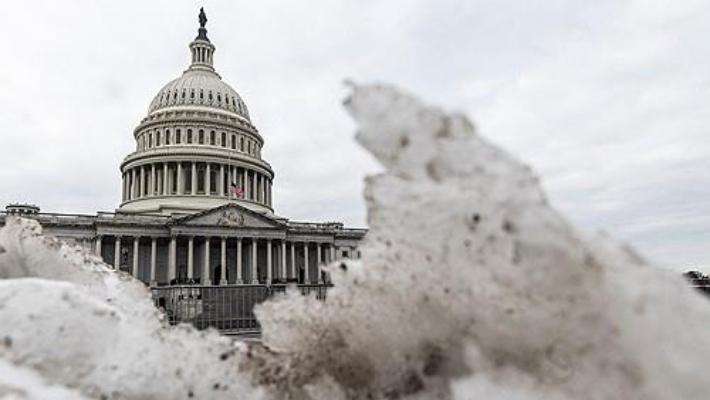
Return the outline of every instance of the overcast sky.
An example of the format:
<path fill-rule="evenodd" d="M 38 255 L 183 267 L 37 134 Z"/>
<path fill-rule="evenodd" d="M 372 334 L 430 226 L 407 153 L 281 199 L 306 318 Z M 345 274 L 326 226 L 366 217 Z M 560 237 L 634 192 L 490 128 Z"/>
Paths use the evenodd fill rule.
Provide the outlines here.
<path fill-rule="evenodd" d="M 477 0 L 242 1 L 226 0 L 76 1 L 2 1 L 0 68 L 0 132 L 3 150 L 0 159 L 0 202 L 35 202 L 46 212 L 89 213 L 115 210 L 120 198 L 119 162 L 135 147 L 132 134 L 157 90 L 188 67 L 188 43 L 196 36 L 198 8 L 206 7 L 209 35 L 216 47 L 215 68 L 245 99 L 254 123 L 267 141 L 263 153 L 276 172 L 274 201 L 277 213 L 295 220 L 341 220 L 353 226 L 365 226 L 365 211 L 361 193 L 363 175 L 377 171 L 379 166 L 352 140 L 354 126 L 340 105 L 347 91 L 342 80 L 392 82 L 450 110 L 464 111 L 473 118 L 481 133 L 532 165 L 540 175 L 553 203 L 577 224 L 629 242 L 659 265 L 680 270 L 710 263 L 710 4 L 705 0 L 584 0 Z"/>

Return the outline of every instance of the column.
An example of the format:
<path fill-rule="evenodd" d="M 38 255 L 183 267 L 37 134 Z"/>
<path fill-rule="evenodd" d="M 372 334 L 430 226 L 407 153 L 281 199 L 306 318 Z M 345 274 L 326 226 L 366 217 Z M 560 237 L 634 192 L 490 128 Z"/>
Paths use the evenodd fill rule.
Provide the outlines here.
<path fill-rule="evenodd" d="M 225 195 L 224 190 L 225 182 L 224 169 L 224 165 L 220 163 L 219 175 L 220 177 L 218 182 L 219 184 L 218 194 L 221 198 Z"/>
<path fill-rule="evenodd" d="M 126 200 L 126 182 L 127 182 L 125 173 L 122 173 L 122 191 L 121 196 L 122 202 L 125 202 Z"/>
<path fill-rule="evenodd" d="M 166 162 L 163 167 L 163 175 L 162 184 L 163 188 L 162 189 L 163 195 L 168 195 L 168 171 L 169 173 L 168 163 Z"/>
<path fill-rule="evenodd" d="M 253 284 L 257 284 L 259 283 L 258 279 L 257 270 L 257 240 L 256 238 L 252 238 L 252 249 L 251 254 L 252 258 L 251 263 L 251 279 Z"/>
<path fill-rule="evenodd" d="M 98 257 L 102 258 L 102 252 L 101 254 L 102 248 L 102 242 L 103 236 L 101 235 L 97 235 L 95 239 L 95 252 Z"/>
<path fill-rule="evenodd" d="M 115 270 L 118 270 L 120 266 L 120 254 L 121 240 L 121 236 L 116 235 L 118 236 L 115 236 L 115 243 L 114 260 L 114 264 L 113 266 Z"/>
<path fill-rule="evenodd" d="M 150 286 L 157 286 L 156 275 L 157 248 L 157 241 L 155 237 L 151 237 L 151 250 L 150 273 Z"/>
<path fill-rule="evenodd" d="M 151 173 L 149 189 L 150 191 L 150 196 L 155 196 L 156 194 L 156 171 L 155 164 L 151 164 Z"/>
<path fill-rule="evenodd" d="M 243 198 L 248 200 L 250 198 L 251 190 L 249 182 L 248 183 L 249 177 L 249 171 L 245 169 L 243 172 L 243 184 L 244 194 Z"/>
<path fill-rule="evenodd" d="M 177 245 L 176 241 L 177 237 L 172 235 L 169 247 L 168 268 L 168 281 L 170 285 L 176 278 L 176 259 Z"/>
<path fill-rule="evenodd" d="M 273 279 L 272 246 L 272 241 L 271 239 L 267 239 L 267 279 L 266 281 L 267 285 L 271 285 L 272 277 Z"/>
<path fill-rule="evenodd" d="M 309 245 L 306 241 L 304 244 L 304 259 L 305 263 L 304 270 L 304 280 L 306 284 L 310 283 L 309 270 L 309 250 L 308 245 Z"/>
<path fill-rule="evenodd" d="M 316 242 L 317 256 L 316 258 L 317 262 L 317 280 L 319 284 L 323 284 L 322 273 L 322 263 L 321 244 L 319 241 L 317 244 Z"/>
<path fill-rule="evenodd" d="M 282 239 L 281 244 L 281 263 L 280 274 L 280 278 L 286 278 L 287 274 L 286 263 L 287 258 L 286 255 L 286 241 Z"/>
<path fill-rule="evenodd" d="M 205 177 L 204 181 L 205 185 L 204 191 L 207 196 L 211 195 L 211 164 L 207 162 L 205 172 Z"/>
<path fill-rule="evenodd" d="M 242 284 L 243 282 L 242 260 L 242 239 L 238 237 L 237 242 L 237 284 Z"/>
<path fill-rule="evenodd" d="M 196 195 L 197 191 L 197 172 L 196 163 L 192 162 L 191 184 L 191 195 Z"/>
<path fill-rule="evenodd" d="M 138 168 L 140 168 L 140 197 L 146 196 L 145 195 L 146 191 L 145 182 L 145 170 L 144 165 Z"/>
<path fill-rule="evenodd" d="M 257 173 L 255 172 L 252 173 L 253 193 L 252 192 L 253 200 L 256 201 L 257 201 L 258 190 L 257 181 Z"/>
<path fill-rule="evenodd" d="M 133 277 L 137 278 L 138 277 L 139 251 L 139 245 L 140 237 L 136 236 L 134 237 L 133 246 L 133 254 L 132 273 Z"/>
<path fill-rule="evenodd" d="M 177 166 L 177 180 L 178 178 L 177 185 L 177 193 L 178 195 L 182 195 L 184 191 L 184 187 L 183 189 L 184 183 L 183 178 L 182 163 L 178 161 Z"/>
<path fill-rule="evenodd" d="M 187 269 L 189 278 L 194 276 L 194 237 L 189 235 L 188 240 Z M 204 281 L 204 276 L 203 279 Z"/>
<path fill-rule="evenodd" d="M 295 243 L 291 243 L 291 257 L 290 276 L 292 278 L 297 278 L 296 271 L 296 258 L 295 251 L 296 245 Z"/>
<path fill-rule="evenodd" d="M 204 253 L 203 272 L 202 274 L 204 278 L 206 286 L 207 285 L 211 284 L 210 275 L 210 237 L 205 237 L 204 249 Z"/>
<path fill-rule="evenodd" d="M 131 172 L 132 174 L 132 198 L 134 199 L 138 198 L 138 184 L 137 171 L 134 167 Z"/>
<path fill-rule="evenodd" d="M 221 242 L 221 259 L 220 272 L 221 276 L 220 281 L 220 285 L 227 285 L 228 283 L 227 277 L 226 258 L 227 237 L 222 237 Z"/>

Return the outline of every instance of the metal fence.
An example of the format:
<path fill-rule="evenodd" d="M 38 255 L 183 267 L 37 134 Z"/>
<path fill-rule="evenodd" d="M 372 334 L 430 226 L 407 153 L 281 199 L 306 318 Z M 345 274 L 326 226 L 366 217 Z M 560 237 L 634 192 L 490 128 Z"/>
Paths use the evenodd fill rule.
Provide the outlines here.
<path fill-rule="evenodd" d="M 182 285 L 178 286 L 157 287 L 151 288 L 153 299 L 157 307 L 165 313 L 171 325 L 182 323 L 192 323 L 197 329 L 215 328 L 225 334 L 251 334 L 260 332 L 260 327 L 253 311 L 255 306 L 272 296 L 279 293 L 286 293 L 287 285 L 241 285 L 219 286 Z M 296 285 L 302 295 L 311 295 L 315 293 L 316 299 L 325 300 L 328 288 L 332 285 L 321 284 L 319 285 Z"/>

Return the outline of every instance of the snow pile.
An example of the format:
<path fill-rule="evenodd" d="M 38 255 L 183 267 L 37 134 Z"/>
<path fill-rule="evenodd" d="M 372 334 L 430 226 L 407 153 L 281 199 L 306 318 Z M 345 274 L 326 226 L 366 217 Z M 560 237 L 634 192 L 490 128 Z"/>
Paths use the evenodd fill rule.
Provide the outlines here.
<path fill-rule="evenodd" d="M 41 227 L 33 220 L 9 219 L 6 227 L 0 230 L 0 275 L 6 280 L 0 280 L 0 398 L 35 399 L 81 399 L 79 394 L 94 399 L 239 399 L 259 398 L 259 390 L 253 389 L 239 369 L 246 350 L 234 347 L 232 343 L 214 332 L 202 333 L 190 328 L 168 329 L 164 326 L 145 286 L 127 274 L 115 273 L 84 248 L 69 246 L 41 235 Z"/>
<path fill-rule="evenodd" d="M 463 116 L 428 107 L 416 99 L 386 86 L 357 86 L 344 104 L 360 128 L 357 138 L 379 161 L 387 172 L 367 179 L 366 195 L 370 227 L 361 262 L 330 266 L 337 287 L 325 304 L 315 307 L 311 299 L 290 298 L 264 306 L 260 311 L 266 345 L 278 351 L 278 355 L 264 357 L 286 367 L 276 384 L 281 392 L 303 390 L 323 398 L 382 398 L 657 399 L 707 399 L 710 383 L 702 377 L 710 367 L 710 305 L 679 278 L 656 271 L 631 250 L 602 237 L 589 237 L 572 227 L 548 205 L 534 174 L 525 166 L 479 137 L 471 123 Z M 264 374 L 273 379 L 273 370 L 266 368 Z"/>
<path fill-rule="evenodd" d="M 259 307 L 266 348 L 237 346 L 211 332 L 201 333 L 189 327 L 170 329 L 161 322 L 145 288 L 129 276 L 114 273 L 88 252 L 42 237 L 40 227 L 32 221 L 15 219 L 0 231 L 0 321 L 0 398 L 45 399 L 89 398 L 94 399 L 480 399 L 706 399 L 710 384 L 703 376 L 710 365 L 710 305 L 680 278 L 660 273 L 628 249 L 602 237 L 589 237 L 573 228 L 547 204 L 537 180 L 529 169 L 479 137 L 465 117 L 425 106 L 416 99 L 385 86 L 356 86 L 345 105 L 360 127 L 358 139 L 382 164 L 387 171 L 366 181 L 370 231 L 362 249 L 363 261 L 329 265 L 336 286 L 325 303 L 291 293 Z"/>

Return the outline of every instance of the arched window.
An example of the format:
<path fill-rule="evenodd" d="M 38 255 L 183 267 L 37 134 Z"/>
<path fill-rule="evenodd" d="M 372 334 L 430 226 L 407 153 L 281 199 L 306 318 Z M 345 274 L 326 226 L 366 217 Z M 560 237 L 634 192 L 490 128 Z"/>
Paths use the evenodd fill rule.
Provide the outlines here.
<path fill-rule="evenodd" d="M 176 101 L 178 97 L 178 93 L 177 89 L 174 93 L 173 97 L 174 98 L 172 99 Z"/>
<path fill-rule="evenodd" d="M 188 144 L 192 144 L 193 142 L 193 134 L 192 129 L 188 129 L 187 132 L 187 142 Z"/>
<path fill-rule="evenodd" d="M 248 147 L 247 153 L 251 155 L 252 153 L 252 143 L 250 139 L 247 143 L 247 149 Z"/>
<path fill-rule="evenodd" d="M 215 144 L 216 146 L 216 135 L 215 131 L 211 131 L 210 134 L 210 142 L 209 144 L 214 146 Z"/>
<path fill-rule="evenodd" d="M 200 91 L 200 100 L 204 100 L 204 93 L 202 89 Z"/>
<path fill-rule="evenodd" d="M 240 151 L 244 152 L 245 148 L 244 141 L 244 137 L 240 137 Z"/>
<path fill-rule="evenodd" d="M 221 103 L 222 99 L 221 94 L 218 93 L 217 96 L 218 103 L 222 104 Z"/>
<path fill-rule="evenodd" d="M 185 99 L 186 97 L 186 91 L 184 88 L 182 91 L 182 96 L 181 94 L 182 99 Z"/>
<path fill-rule="evenodd" d="M 165 143 L 166 145 L 170 145 L 171 140 L 170 133 L 171 133 L 169 129 L 165 131 Z"/>
<path fill-rule="evenodd" d="M 181 135 L 181 129 L 177 129 L 176 131 L 175 142 L 177 144 L 181 144 L 182 140 Z"/>
<path fill-rule="evenodd" d="M 231 149 L 234 150 L 236 149 L 236 135 L 232 135 L 231 140 Z"/>
<path fill-rule="evenodd" d="M 195 97 L 195 91 L 193 88 L 191 91 L 191 96 L 190 94 L 191 99 L 193 99 L 194 101 Z"/>
<path fill-rule="evenodd" d="M 221 135 L 221 145 L 222 147 L 226 147 L 227 145 L 227 138 L 226 133 L 222 132 Z"/>
<path fill-rule="evenodd" d="M 148 148 L 152 148 L 153 146 L 153 135 L 154 134 L 150 133 L 148 135 Z"/>
<path fill-rule="evenodd" d="M 208 96 L 208 100 L 211 102 L 213 99 L 213 95 L 211 91 L 209 91 Z"/>
<path fill-rule="evenodd" d="M 198 143 L 200 144 L 204 144 L 204 132 L 203 130 L 199 130 L 198 137 Z"/>

